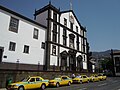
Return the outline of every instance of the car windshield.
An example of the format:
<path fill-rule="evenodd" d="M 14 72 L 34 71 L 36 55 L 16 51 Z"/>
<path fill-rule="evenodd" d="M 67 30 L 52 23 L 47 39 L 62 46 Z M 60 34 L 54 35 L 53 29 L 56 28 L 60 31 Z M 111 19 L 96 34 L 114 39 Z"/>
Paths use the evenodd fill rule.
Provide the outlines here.
<path fill-rule="evenodd" d="M 28 77 L 29 78 L 24 78 L 20 81 L 24 82 L 27 82 L 30 78 Z"/>
<path fill-rule="evenodd" d="M 62 80 L 59 78 L 54 78 L 54 80 Z"/>

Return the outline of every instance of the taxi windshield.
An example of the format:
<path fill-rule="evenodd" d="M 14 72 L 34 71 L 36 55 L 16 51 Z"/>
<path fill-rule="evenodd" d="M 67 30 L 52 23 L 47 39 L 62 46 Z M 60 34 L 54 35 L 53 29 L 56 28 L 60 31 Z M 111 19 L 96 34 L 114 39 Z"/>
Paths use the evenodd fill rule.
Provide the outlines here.
<path fill-rule="evenodd" d="M 24 78 L 20 81 L 24 82 L 27 82 L 30 78 L 28 77 L 29 78 Z"/>
<path fill-rule="evenodd" d="M 54 78 L 54 80 L 62 80 L 59 78 Z"/>

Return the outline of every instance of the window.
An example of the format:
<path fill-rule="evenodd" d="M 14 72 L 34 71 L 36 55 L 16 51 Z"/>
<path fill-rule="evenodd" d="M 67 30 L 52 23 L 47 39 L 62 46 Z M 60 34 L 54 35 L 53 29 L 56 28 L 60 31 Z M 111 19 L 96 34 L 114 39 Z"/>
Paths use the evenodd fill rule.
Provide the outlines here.
<path fill-rule="evenodd" d="M 9 29 L 10 31 L 18 33 L 18 28 L 19 20 L 15 18 L 11 17 L 10 22 Z"/>
<path fill-rule="evenodd" d="M 24 51 L 22 52 L 26 53 L 29 53 L 29 47 L 30 46 L 24 45 Z"/>
<path fill-rule="evenodd" d="M 31 78 L 30 81 L 31 82 L 35 82 L 35 78 Z"/>
<path fill-rule="evenodd" d="M 120 73 L 120 66 L 116 66 L 116 73 Z"/>
<path fill-rule="evenodd" d="M 66 36 L 67 34 L 66 29 L 63 29 L 63 35 Z"/>
<path fill-rule="evenodd" d="M 70 48 L 74 48 L 74 41 L 75 35 L 73 34 L 69 34 L 69 46 Z"/>
<path fill-rule="evenodd" d="M 70 29 L 73 30 L 73 23 L 70 22 Z"/>
<path fill-rule="evenodd" d="M 36 78 L 36 81 L 41 81 L 40 78 Z"/>
<path fill-rule="evenodd" d="M 79 40 L 79 36 L 77 34 L 77 39 L 76 44 L 77 42 L 76 46 L 77 44 L 77 50 L 79 50 L 79 42 L 80 44 Z"/>
<path fill-rule="evenodd" d="M 57 35 L 53 33 L 53 42 L 56 42 L 57 40 Z"/>
<path fill-rule="evenodd" d="M 34 28 L 33 37 L 34 39 L 38 39 L 38 33 L 39 33 L 38 29 Z"/>
<path fill-rule="evenodd" d="M 78 32 L 78 26 L 76 26 L 76 32 Z"/>
<path fill-rule="evenodd" d="M 83 78 L 88 78 L 85 76 L 83 76 Z"/>
<path fill-rule="evenodd" d="M 68 19 L 64 18 L 64 25 L 67 26 L 67 20 Z"/>
<path fill-rule="evenodd" d="M 63 45 L 67 46 L 66 45 L 67 33 L 66 29 L 63 28 Z"/>
<path fill-rule="evenodd" d="M 53 23 L 53 31 L 57 31 L 57 24 Z"/>
<path fill-rule="evenodd" d="M 66 77 L 62 77 L 62 79 L 66 80 L 68 78 Z"/>
<path fill-rule="evenodd" d="M 41 48 L 45 49 L 45 44 L 46 43 L 42 42 Z"/>
<path fill-rule="evenodd" d="M 53 45 L 52 48 L 52 55 L 56 55 L 56 46 Z"/>
<path fill-rule="evenodd" d="M 115 66 L 120 66 L 120 57 L 115 57 Z"/>
<path fill-rule="evenodd" d="M 74 39 L 70 39 L 69 47 L 72 48 L 74 48 Z"/>
<path fill-rule="evenodd" d="M 57 21 L 57 15 L 54 11 L 53 16 L 53 20 L 56 21 Z"/>
<path fill-rule="evenodd" d="M 53 39 L 52 37 L 53 41 L 53 42 L 57 42 L 57 24 L 53 23 Z"/>
<path fill-rule="evenodd" d="M 16 44 L 17 43 L 11 42 L 9 44 L 9 50 L 11 51 L 15 51 Z"/>
<path fill-rule="evenodd" d="M 63 45 L 67 46 L 66 45 L 66 38 L 63 37 Z"/>

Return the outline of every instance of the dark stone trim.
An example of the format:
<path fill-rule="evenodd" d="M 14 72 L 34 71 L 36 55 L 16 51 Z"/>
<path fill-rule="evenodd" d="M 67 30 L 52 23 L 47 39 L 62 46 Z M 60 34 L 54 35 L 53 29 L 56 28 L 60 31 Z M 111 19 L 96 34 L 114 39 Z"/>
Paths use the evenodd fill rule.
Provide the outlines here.
<path fill-rule="evenodd" d="M 44 70 L 49 70 L 50 66 L 50 44 L 47 42 L 50 41 L 51 35 L 51 21 L 48 19 L 47 24 L 48 28 L 47 26 L 47 37 L 46 46 L 46 50 L 45 63 Z M 51 9 L 48 9 L 48 18 L 50 18 L 51 18 Z"/>
<path fill-rule="evenodd" d="M 0 45 L 0 50 L 1 48 L 4 52 L 4 47 L 1 47 Z"/>
<path fill-rule="evenodd" d="M 41 13 L 49 9 L 50 9 L 58 13 L 60 13 L 60 10 L 55 7 L 53 5 L 52 6 L 50 2 L 49 4 L 40 9 L 36 11 L 35 12 L 34 16 L 36 16 Z"/>
<path fill-rule="evenodd" d="M 47 42 L 53 44 L 60 46 L 61 47 L 62 47 L 72 50 L 73 50 L 80 53 L 85 54 L 87 55 L 88 54 L 81 51 L 68 47 L 54 42 L 50 41 Z"/>
<path fill-rule="evenodd" d="M 73 34 L 69 34 L 69 37 L 72 39 L 76 38 L 75 37 L 75 35 Z"/>
<path fill-rule="evenodd" d="M 58 22 L 54 21 L 53 19 L 49 18 L 49 20 L 50 20 L 58 25 L 59 25 L 69 31 L 81 37 L 82 38 L 87 39 L 87 38 L 81 35 L 74 31 L 73 31 L 67 27 Z"/>
<path fill-rule="evenodd" d="M 20 14 L 13 11 L 2 6 L 0 6 L 0 10 L 1 9 L 7 12 L 17 16 L 32 23 L 42 27 L 46 29 L 47 27 L 36 22 L 35 21 L 28 18 Z"/>
<path fill-rule="evenodd" d="M 85 52 L 85 39 L 83 38 L 83 52 Z M 83 32 L 83 36 L 84 38 L 84 30 Z"/>
<path fill-rule="evenodd" d="M 3 55 L 4 49 L 4 47 L 1 47 L 0 45 L 0 51 L 1 49 L 0 53 L 1 51 L 0 55 L 1 53 L 0 58 L 0 62 L 1 64 Z"/>
<path fill-rule="evenodd" d="M 58 51 L 57 64 L 59 68 L 60 60 L 59 62 L 60 52 L 60 46 L 58 46 Z M 58 43 L 60 43 L 60 25 L 58 25 Z M 58 22 L 60 23 L 60 13 L 59 16 Z M 59 10 L 60 10 L 60 9 L 59 8 Z"/>
<path fill-rule="evenodd" d="M 67 51 L 65 49 L 64 51 L 60 53 L 61 57 L 62 57 L 66 58 L 68 55 Z"/>
<path fill-rule="evenodd" d="M 85 31 L 86 32 L 88 31 L 81 25 L 74 12 L 72 11 L 74 10 L 67 10 L 69 11 L 64 11 L 60 12 L 61 14 L 64 13 L 72 12 L 79 25 L 81 29 Z"/>

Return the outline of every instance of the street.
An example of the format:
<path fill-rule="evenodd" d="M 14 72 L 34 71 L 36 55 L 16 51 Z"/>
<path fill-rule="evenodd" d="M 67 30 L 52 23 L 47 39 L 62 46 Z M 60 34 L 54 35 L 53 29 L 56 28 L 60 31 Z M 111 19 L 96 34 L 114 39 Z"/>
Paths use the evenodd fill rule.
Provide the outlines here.
<path fill-rule="evenodd" d="M 81 84 L 73 84 L 70 86 L 63 86 L 58 88 L 54 88 L 50 87 L 45 89 L 48 90 L 120 90 L 120 77 L 108 77 L 107 80 L 96 82 L 92 82 Z"/>
<path fill-rule="evenodd" d="M 96 82 L 92 82 L 81 84 L 71 84 L 71 86 L 62 86 L 58 88 L 54 87 L 48 87 L 44 90 L 120 90 L 120 77 L 108 77 L 107 80 Z M 1 90 L 7 90 L 5 89 L 0 89 Z"/>

